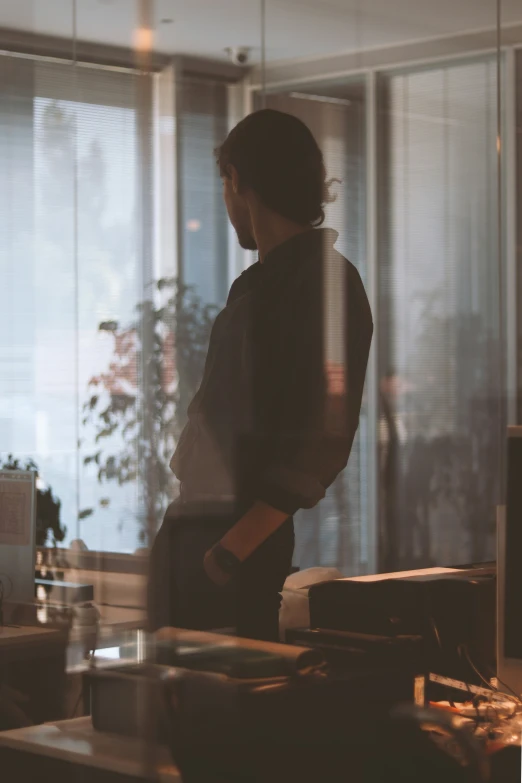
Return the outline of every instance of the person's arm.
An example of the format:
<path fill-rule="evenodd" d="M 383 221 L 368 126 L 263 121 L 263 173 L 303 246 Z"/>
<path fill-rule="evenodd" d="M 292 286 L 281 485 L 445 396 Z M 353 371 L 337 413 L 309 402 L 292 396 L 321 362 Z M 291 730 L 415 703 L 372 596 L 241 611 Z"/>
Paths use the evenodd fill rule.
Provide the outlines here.
<path fill-rule="evenodd" d="M 362 284 L 356 275 L 347 289 L 347 311 L 344 386 L 333 393 L 329 388 L 324 358 L 323 303 L 321 285 L 312 285 L 304 292 L 289 322 L 291 330 L 286 338 L 284 370 L 278 381 L 278 394 L 285 430 L 277 434 L 273 449 L 273 460 L 265 474 L 259 477 L 256 502 L 219 543 L 216 557 L 211 549 L 205 559 L 205 568 L 210 578 L 218 584 L 224 584 L 230 579 L 234 563 L 238 567 L 299 508 L 311 508 L 324 497 L 327 488 L 346 465 L 358 423 L 365 375 L 372 332 L 371 315 Z M 222 550 L 232 555 L 229 574 L 220 567 Z"/>
<path fill-rule="evenodd" d="M 220 546 L 234 557 L 240 563 L 245 560 L 271 535 L 288 519 L 288 514 L 270 506 L 261 501 L 257 501 L 241 519 L 227 532 L 220 542 Z M 217 584 L 226 584 L 232 575 L 221 568 L 214 550 L 210 550 L 205 557 L 205 569 L 209 577 Z"/>

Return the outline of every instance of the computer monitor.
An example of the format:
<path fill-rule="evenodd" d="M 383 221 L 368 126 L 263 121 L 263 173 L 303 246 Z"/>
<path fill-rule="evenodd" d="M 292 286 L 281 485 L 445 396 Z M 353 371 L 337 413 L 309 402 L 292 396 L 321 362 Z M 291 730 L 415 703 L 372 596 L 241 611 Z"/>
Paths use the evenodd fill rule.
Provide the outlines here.
<path fill-rule="evenodd" d="M 508 430 L 507 448 L 506 507 L 498 509 L 497 520 L 497 588 L 498 592 L 497 615 L 497 667 L 500 688 L 514 691 L 518 696 L 522 695 L 522 426 L 510 426 Z"/>
<path fill-rule="evenodd" d="M 36 500 L 35 473 L 31 471 L 1 470 L 0 475 L 0 598 L 9 603 L 28 603 L 34 601 L 36 545 Z"/>

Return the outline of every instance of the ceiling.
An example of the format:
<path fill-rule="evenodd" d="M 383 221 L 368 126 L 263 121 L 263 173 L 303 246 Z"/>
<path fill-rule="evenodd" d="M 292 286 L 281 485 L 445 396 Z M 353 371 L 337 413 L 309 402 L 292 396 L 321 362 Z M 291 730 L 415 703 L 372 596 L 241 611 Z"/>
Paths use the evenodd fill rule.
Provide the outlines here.
<path fill-rule="evenodd" d="M 472 31 L 494 28 L 496 21 L 496 0 L 266 0 L 266 52 L 268 61 L 322 57 L 336 53 L 358 51 Z M 154 49 L 159 52 L 169 54 L 189 54 L 210 58 L 226 58 L 225 47 L 250 46 L 252 62 L 259 62 L 261 37 L 260 0 L 153 0 Z M 128 47 L 133 45 L 135 29 L 138 23 L 138 0 L 76 0 L 78 39 Z M 0 0 L 0 27 L 72 38 L 73 20 L 73 0 Z M 506 25 L 522 22 L 522 0 L 502 0 L 502 22 Z"/>

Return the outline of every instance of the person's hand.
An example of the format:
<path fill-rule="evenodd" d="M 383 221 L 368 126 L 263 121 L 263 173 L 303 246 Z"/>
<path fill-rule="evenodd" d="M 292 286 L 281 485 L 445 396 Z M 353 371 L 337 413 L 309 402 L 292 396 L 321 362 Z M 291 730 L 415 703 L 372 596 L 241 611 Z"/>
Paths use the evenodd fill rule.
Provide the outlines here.
<path fill-rule="evenodd" d="M 231 576 L 221 569 L 217 562 L 212 550 L 210 550 L 205 554 L 204 561 L 204 570 L 211 581 L 218 586 L 225 586 L 231 580 Z"/>

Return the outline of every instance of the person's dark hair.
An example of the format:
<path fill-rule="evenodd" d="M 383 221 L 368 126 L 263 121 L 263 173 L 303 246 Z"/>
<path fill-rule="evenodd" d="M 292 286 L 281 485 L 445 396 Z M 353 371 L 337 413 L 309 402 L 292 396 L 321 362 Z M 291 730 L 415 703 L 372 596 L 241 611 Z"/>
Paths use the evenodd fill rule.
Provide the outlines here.
<path fill-rule="evenodd" d="M 271 109 L 263 109 L 247 116 L 232 130 L 223 144 L 215 151 L 221 177 L 230 176 L 229 166 L 233 165 L 237 170 L 241 185 L 252 188 L 266 206 L 282 216 L 302 225 L 320 226 L 324 221 L 324 205 L 334 200 L 328 191 L 333 180 L 327 181 L 322 153 L 309 128 L 295 116 Z"/>

